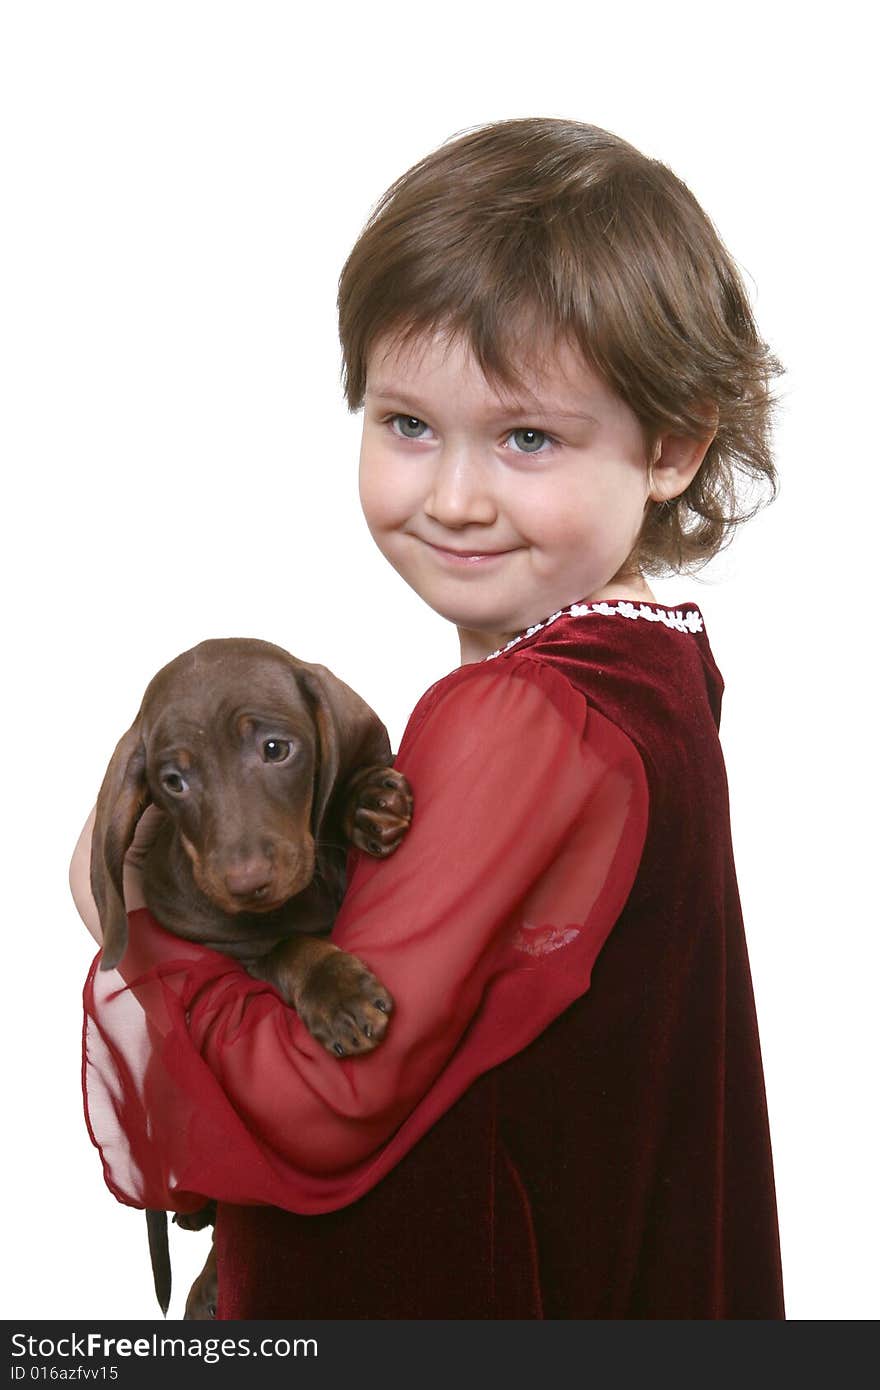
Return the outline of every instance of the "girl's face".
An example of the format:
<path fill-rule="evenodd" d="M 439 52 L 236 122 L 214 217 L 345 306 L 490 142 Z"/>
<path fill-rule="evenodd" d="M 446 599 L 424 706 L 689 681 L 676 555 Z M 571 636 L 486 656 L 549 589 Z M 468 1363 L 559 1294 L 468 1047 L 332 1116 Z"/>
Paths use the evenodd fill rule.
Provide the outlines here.
<path fill-rule="evenodd" d="M 465 342 L 438 333 L 399 350 L 387 339 L 378 341 L 368 361 L 360 468 L 360 499 L 371 534 L 390 563 L 428 604 L 460 629 L 464 660 L 488 654 L 533 623 L 574 602 L 602 598 L 632 549 L 641 528 L 649 488 L 645 441 L 635 413 L 567 345 L 525 375 L 527 390 L 501 396 L 487 381 Z M 651 597 L 643 581 L 639 577 L 614 587 L 614 596 Z"/>

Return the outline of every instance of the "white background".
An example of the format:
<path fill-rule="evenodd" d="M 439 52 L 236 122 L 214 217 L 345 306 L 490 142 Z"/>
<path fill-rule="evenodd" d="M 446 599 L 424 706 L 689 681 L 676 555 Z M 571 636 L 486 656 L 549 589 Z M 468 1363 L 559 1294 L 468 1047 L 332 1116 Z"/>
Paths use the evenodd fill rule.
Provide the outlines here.
<path fill-rule="evenodd" d="M 334 305 L 337 274 L 372 205 L 395 176 L 454 132 L 489 119 L 538 114 L 584 119 L 614 131 L 672 166 L 706 208 L 747 277 L 762 330 L 787 367 L 777 445 L 782 495 L 703 577 L 659 584 L 662 602 L 698 601 L 728 685 L 722 729 L 730 776 L 735 841 L 763 1044 L 776 1167 L 789 1315 L 797 1320 L 877 1317 L 874 1016 L 876 1011 L 874 597 L 866 560 L 876 541 L 876 226 L 867 213 L 877 165 L 869 129 L 874 81 L 856 4 L 838 3 L 820 23 L 818 7 L 788 4 L 596 6 L 566 3 L 316 6 L 274 3 L 39 3 L 5 3 L 0 38 L 2 249 L 3 682 L 5 1082 L 3 1315 L 9 1319 L 153 1317 L 143 1218 L 110 1197 L 83 1124 L 80 1095 L 80 988 L 94 949 L 67 895 L 67 860 L 117 738 L 131 721 L 149 676 L 176 653 L 207 636 L 257 634 L 334 668 L 383 714 L 395 747 L 418 694 L 457 662 L 455 637 L 383 563 L 359 517 L 355 482 L 359 424 L 342 403 Z M 174 1231 L 177 1314 L 206 1238 Z"/>

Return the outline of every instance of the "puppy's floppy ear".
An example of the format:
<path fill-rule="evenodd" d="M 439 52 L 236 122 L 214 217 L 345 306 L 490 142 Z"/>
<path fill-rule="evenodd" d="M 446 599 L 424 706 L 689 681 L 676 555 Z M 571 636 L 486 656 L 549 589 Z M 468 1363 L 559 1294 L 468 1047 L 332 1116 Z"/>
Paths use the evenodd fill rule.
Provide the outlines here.
<path fill-rule="evenodd" d="M 128 939 L 128 927 L 123 895 L 123 861 L 134 836 L 137 823 L 150 801 L 146 777 L 146 752 L 141 735 L 140 716 L 120 740 L 108 766 L 98 797 L 91 853 L 90 876 L 92 891 L 99 914 L 103 939 L 101 970 L 107 970 L 116 966 L 124 955 Z"/>
<path fill-rule="evenodd" d="M 373 710 L 348 686 L 323 666 L 296 661 L 295 671 L 300 688 L 310 704 L 318 735 L 318 764 L 312 816 L 313 832 L 317 835 L 328 812 L 336 789 L 342 790 L 355 771 L 366 766 L 391 764 L 391 751 L 387 731 Z"/>

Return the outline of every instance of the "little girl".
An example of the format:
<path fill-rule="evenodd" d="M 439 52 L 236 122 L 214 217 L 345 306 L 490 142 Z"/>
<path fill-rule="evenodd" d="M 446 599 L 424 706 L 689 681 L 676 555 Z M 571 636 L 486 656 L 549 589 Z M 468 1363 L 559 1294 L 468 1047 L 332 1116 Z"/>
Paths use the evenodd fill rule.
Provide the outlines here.
<path fill-rule="evenodd" d="M 424 600 L 459 629 L 462 664 L 418 701 L 395 762 L 414 786 L 416 817 L 403 847 L 385 863 L 356 857 L 333 940 L 365 960 L 397 1001 L 386 1040 L 370 1055 L 340 1062 L 327 1054 L 277 996 L 230 959 L 164 933 L 144 909 L 133 877 L 126 979 L 92 969 L 86 989 L 86 1100 L 111 1190 L 126 1203 L 188 1211 L 215 1197 L 220 1318 L 783 1318 L 774 1186 L 758 1033 L 731 847 L 726 780 L 717 731 L 723 685 L 696 605 L 659 605 L 645 576 L 708 561 L 743 517 L 738 483 L 775 480 L 768 447 L 771 378 L 781 369 L 759 337 L 737 270 L 692 194 L 663 166 L 601 129 L 555 119 L 496 122 L 456 138 L 407 172 L 383 198 L 341 273 L 339 304 L 347 403 L 364 411 L 360 485 L 365 519 L 382 553 Z M 73 871 L 76 899 L 91 910 L 81 854 Z"/>

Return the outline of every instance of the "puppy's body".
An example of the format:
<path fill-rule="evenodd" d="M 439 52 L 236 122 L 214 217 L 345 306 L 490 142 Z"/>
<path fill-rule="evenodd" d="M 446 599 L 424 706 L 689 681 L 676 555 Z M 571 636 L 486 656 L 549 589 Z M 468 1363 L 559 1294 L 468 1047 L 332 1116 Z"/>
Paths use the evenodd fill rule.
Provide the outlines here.
<path fill-rule="evenodd" d="M 395 850 L 409 826 L 413 802 L 405 779 L 392 769 L 387 732 L 370 707 L 325 668 L 301 662 L 279 647 L 250 638 L 207 641 L 171 661 L 151 680 L 134 723 L 118 744 L 99 792 L 90 876 L 103 932 L 102 970 L 123 964 L 128 930 L 122 890 L 123 862 L 142 813 L 153 802 L 165 815 L 143 863 L 144 897 L 152 913 L 167 930 L 235 957 L 254 975 L 271 983 L 297 1011 L 313 1035 L 338 1057 L 368 1051 L 382 1040 L 393 1004 L 391 998 L 363 963 L 326 940 L 344 891 L 346 854 L 350 843 L 381 858 Z M 170 1288 L 165 1214 L 150 1213 L 149 1219 L 157 1295 L 166 1309 Z"/>

